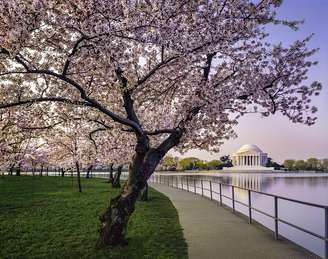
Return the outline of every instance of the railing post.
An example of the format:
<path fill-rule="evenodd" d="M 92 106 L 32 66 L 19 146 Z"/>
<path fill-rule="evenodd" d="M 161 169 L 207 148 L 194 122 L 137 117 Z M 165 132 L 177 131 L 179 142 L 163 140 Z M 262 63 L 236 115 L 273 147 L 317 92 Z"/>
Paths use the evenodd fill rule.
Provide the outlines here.
<path fill-rule="evenodd" d="M 324 258 L 327 259 L 328 259 L 328 207 L 325 207 L 325 214 L 324 212 L 325 220 L 325 239 L 326 237 L 325 244 L 325 253 Z"/>
<path fill-rule="evenodd" d="M 181 187 L 183 191 L 183 177 L 181 175 Z"/>
<path fill-rule="evenodd" d="M 202 196 L 204 196 L 203 189 L 203 180 L 201 178 L 201 190 Z"/>
<path fill-rule="evenodd" d="M 220 206 L 222 206 L 222 183 L 219 184 L 219 188 L 220 202 Z"/>
<path fill-rule="evenodd" d="M 274 199 L 274 210 L 275 216 L 274 214 L 275 218 L 275 238 L 277 241 L 279 237 L 278 226 L 278 197 L 275 196 Z"/>
<path fill-rule="evenodd" d="M 189 193 L 189 185 L 188 176 L 186 177 L 187 179 L 187 190 Z"/>
<path fill-rule="evenodd" d="M 210 199 L 212 200 L 213 199 L 212 196 L 212 182 L 210 181 L 209 180 L 210 184 Z"/>
<path fill-rule="evenodd" d="M 194 185 L 194 192 L 196 195 L 196 183 L 195 179 L 193 179 Z"/>
<path fill-rule="evenodd" d="M 251 190 L 248 190 L 248 198 L 249 212 L 249 224 L 253 223 L 252 222 L 252 210 L 251 195 Z"/>
<path fill-rule="evenodd" d="M 232 204 L 233 214 L 235 211 L 235 198 L 234 195 L 235 197 L 234 187 L 233 185 L 232 188 Z"/>

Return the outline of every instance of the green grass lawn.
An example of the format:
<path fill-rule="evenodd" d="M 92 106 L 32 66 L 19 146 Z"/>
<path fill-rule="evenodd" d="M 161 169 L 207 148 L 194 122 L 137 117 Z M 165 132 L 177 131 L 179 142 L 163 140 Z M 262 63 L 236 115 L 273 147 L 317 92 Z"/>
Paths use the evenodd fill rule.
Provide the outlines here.
<path fill-rule="evenodd" d="M 83 193 L 78 193 L 74 179 L 57 177 L 7 176 L 0 179 L 0 258 L 127 258 L 131 259 L 150 258 L 187 258 L 187 248 L 179 222 L 177 212 L 167 197 L 151 189 L 149 202 L 138 202 L 136 209 L 129 223 L 128 230 L 128 246 L 119 248 L 96 250 L 95 245 L 98 235 L 99 214 L 108 206 L 110 197 L 114 196 L 117 192 L 101 179 L 82 179 Z"/>

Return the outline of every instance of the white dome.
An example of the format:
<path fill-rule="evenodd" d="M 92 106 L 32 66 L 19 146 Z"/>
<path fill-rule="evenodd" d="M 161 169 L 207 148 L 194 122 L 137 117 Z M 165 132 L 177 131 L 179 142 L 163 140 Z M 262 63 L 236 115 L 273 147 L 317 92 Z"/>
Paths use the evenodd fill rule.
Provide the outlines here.
<path fill-rule="evenodd" d="M 261 153 L 263 153 L 261 149 L 257 146 L 254 144 L 247 144 L 243 145 L 241 148 L 240 147 L 236 153 L 252 152 Z"/>

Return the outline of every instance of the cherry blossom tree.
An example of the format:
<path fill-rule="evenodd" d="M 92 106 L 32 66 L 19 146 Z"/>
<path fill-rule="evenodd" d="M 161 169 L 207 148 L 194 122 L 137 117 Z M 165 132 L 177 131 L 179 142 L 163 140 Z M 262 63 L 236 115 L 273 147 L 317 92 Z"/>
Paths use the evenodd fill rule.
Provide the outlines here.
<path fill-rule="evenodd" d="M 129 134 L 134 150 L 128 179 L 121 192 L 111 203 L 101 223 L 99 246 L 125 244 L 124 232 L 138 196 L 158 164 L 168 151 L 174 148 L 179 151 L 195 148 L 217 151 L 224 140 L 235 136 L 233 129 L 239 117 L 249 112 L 256 112 L 264 116 L 280 112 L 292 121 L 310 125 L 314 123 L 316 108 L 310 105 L 312 95 L 319 94 L 321 87 L 320 82 L 306 83 L 308 69 L 315 64 L 309 57 L 317 50 L 307 49 L 307 43 L 311 37 L 295 42 L 289 46 L 273 45 L 267 42 L 266 24 L 280 24 L 296 29 L 301 23 L 293 21 L 277 20 L 275 13 L 282 0 L 231 0 L 195 1 L 175 0 L 163 1 L 81 0 L 71 1 L 37 0 L 32 1 L 12 0 L 0 2 L 0 64 L 1 92 L 0 109 L 16 109 L 20 107 L 31 110 L 31 115 L 26 114 L 26 118 L 37 124 L 40 119 L 33 110 L 47 110 L 51 113 L 54 107 L 72 115 L 81 113 L 99 131 L 114 130 L 116 135 Z M 119 143 L 122 148 L 126 143 Z"/>
<path fill-rule="evenodd" d="M 55 157 L 58 164 L 66 163 L 66 167 L 76 168 L 78 189 L 82 193 L 81 176 L 81 170 L 83 166 L 82 160 L 88 165 L 90 164 L 90 156 L 89 152 L 92 147 L 91 141 L 84 134 L 83 129 L 80 124 L 71 121 L 52 129 L 47 135 L 47 141 L 48 148 L 52 153 L 51 157 Z"/>

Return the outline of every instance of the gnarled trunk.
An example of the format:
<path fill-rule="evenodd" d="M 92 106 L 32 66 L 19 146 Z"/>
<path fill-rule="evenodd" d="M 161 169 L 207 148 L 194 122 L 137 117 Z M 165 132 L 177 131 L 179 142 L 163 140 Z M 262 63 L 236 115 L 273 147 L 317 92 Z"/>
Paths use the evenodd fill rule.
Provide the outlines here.
<path fill-rule="evenodd" d="M 90 165 L 87 169 L 86 178 L 90 178 L 90 175 L 92 171 L 93 165 Z"/>
<path fill-rule="evenodd" d="M 113 183 L 114 179 L 113 174 L 113 168 L 114 164 L 112 162 L 110 165 L 110 169 L 108 183 Z"/>
<path fill-rule="evenodd" d="M 141 183 L 136 177 L 133 166 L 130 164 L 129 171 L 129 179 L 123 187 L 121 193 L 115 198 L 111 199 L 109 208 L 102 214 L 100 218 L 101 224 L 99 232 L 100 232 L 100 236 L 97 243 L 97 247 L 112 246 L 123 245 L 127 244 L 124 236 L 127 224 L 130 216 L 133 212 L 135 208 L 135 203 L 138 197 L 139 193 L 141 189 Z"/>
<path fill-rule="evenodd" d="M 100 219 L 101 223 L 99 232 L 100 234 L 97 244 L 98 247 L 123 245 L 127 243 L 124 237 L 128 221 L 135 208 L 135 204 L 139 196 L 141 191 L 145 186 L 149 177 L 151 176 L 159 162 L 170 149 L 178 144 L 183 131 L 177 130 L 161 143 L 158 147 L 153 149 L 149 147 L 149 140 L 147 136 L 138 136 L 138 142 L 136 146 L 136 153 L 129 167 L 129 176 L 120 193 L 117 197 L 111 199 L 109 208 L 101 215 Z"/>

